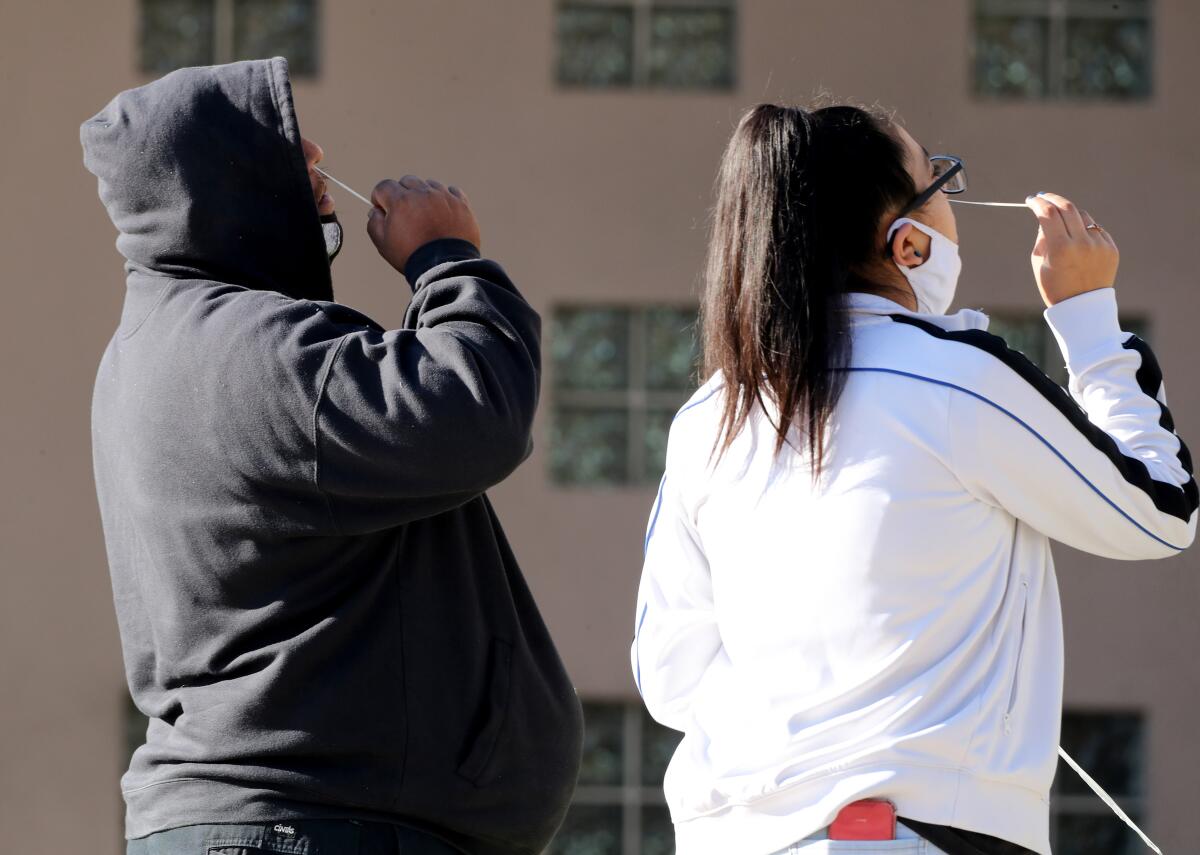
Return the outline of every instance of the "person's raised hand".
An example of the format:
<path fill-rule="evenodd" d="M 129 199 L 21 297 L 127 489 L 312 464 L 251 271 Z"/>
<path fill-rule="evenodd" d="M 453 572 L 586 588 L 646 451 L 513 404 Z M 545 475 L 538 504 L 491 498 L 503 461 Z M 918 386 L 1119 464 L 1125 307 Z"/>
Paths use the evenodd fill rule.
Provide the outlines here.
<path fill-rule="evenodd" d="M 1080 294 L 1114 285 L 1119 261 L 1119 252 L 1111 235 L 1094 221 L 1089 214 L 1064 197 L 1051 193 L 1042 193 L 1025 201 L 1038 218 L 1039 228 L 1031 256 L 1033 272 L 1044 302 L 1050 306 Z"/>
<path fill-rule="evenodd" d="M 378 183 L 370 194 L 373 206 L 368 217 L 367 232 L 381 256 L 402 273 L 411 254 L 427 242 L 442 238 L 459 238 L 480 247 L 479 226 L 464 194 L 456 187 L 447 187 L 436 181 L 422 179 L 409 175 L 397 180 L 388 179 Z"/>

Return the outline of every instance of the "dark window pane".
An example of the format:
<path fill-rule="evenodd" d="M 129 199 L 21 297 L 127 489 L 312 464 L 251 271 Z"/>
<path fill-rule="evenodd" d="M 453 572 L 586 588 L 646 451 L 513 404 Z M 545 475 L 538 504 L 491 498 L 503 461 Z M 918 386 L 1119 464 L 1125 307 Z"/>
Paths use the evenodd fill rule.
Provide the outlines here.
<path fill-rule="evenodd" d="M 661 480 L 665 467 L 665 460 L 670 427 L 678 408 L 666 410 L 648 409 L 646 416 L 644 441 L 645 445 L 643 483 L 656 484 Z"/>
<path fill-rule="evenodd" d="M 131 757 L 134 752 L 145 743 L 149 720 L 134 704 L 132 699 L 126 694 L 125 713 L 125 740 L 127 751 L 127 758 Z"/>
<path fill-rule="evenodd" d="M 631 85 L 633 78 L 633 9 L 628 5 L 601 6 L 564 4 L 559 6 L 557 14 L 558 79 L 561 84 L 598 87 Z"/>
<path fill-rule="evenodd" d="M 642 718 L 642 776 L 641 783 L 645 786 L 662 787 L 667 766 L 684 734 L 660 724 L 651 717 L 644 707 L 641 712 Z"/>
<path fill-rule="evenodd" d="M 1123 331 L 1135 334 L 1150 344 L 1150 326 L 1148 320 L 1143 317 L 1130 318 L 1128 317 L 1120 317 L 1120 326 Z"/>
<path fill-rule="evenodd" d="M 585 728 L 582 762 L 578 782 L 580 786 L 595 785 L 621 786 L 623 780 L 624 753 L 623 748 L 623 738 L 625 706 L 620 704 L 586 703 L 584 707 Z"/>
<path fill-rule="evenodd" d="M 1054 848 L 1055 855 L 1129 855 L 1148 851 L 1134 832 L 1112 813 L 1107 812 L 1094 815 L 1082 815 L 1062 814 L 1056 818 L 1056 844 Z M 1135 823 L 1142 825 L 1138 811 L 1125 809 Z"/>
<path fill-rule="evenodd" d="M 990 317 L 988 331 L 1003 338 L 1010 349 L 1020 351 L 1059 384 L 1065 384 L 1067 377 L 1064 363 L 1053 336 L 1040 313 L 1031 313 L 1027 316 L 1003 315 Z"/>
<path fill-rule="evenodd" d="M 734 12 L 727 8 L 692 8 L 668 6 L 651 10 L 649 78 L 651 84 L 674 87 L 714 88 L 730 88 L 734 83 Z"/>
<path fill-rule="evenodd" d="M 552 348 L 556 387 L 571 389 L 624 389 L 628 383 L 629 320 L 627 311 L 619 309 L 563 309 L 556 312 Z"/>
<path fill-rule="evenodd" d="M 642 816 L 641 845 L 640 855 L 673 855 L 675 848 L 674 832 L 668 809 L 664 806 L 648 806 L 643 808 Z"/>
<path fill-rule="evenodd" d="M 1066 94 L 1074 96 L 1108 98 L 1146 98 L 1151 92 L 1151 27 L 1149 19 L 1126 19 L 1099 18 L 1067 20 L 1067 52 L 1064 65 L 1064 85 Z"/>
<path fill-rule="evenodd" d="M 1062 721 L 1061 745 L 1103 788 L 1116 798 L 1142 795 L 1143 782 L 1143 740 L 1141 716 L 1136 714 L 1110 714 L 1064 713 Z M 1065 795 L 1090 795 L 1091 791 L 1078 775 L 1064 764 L 1060 763 L 1054 784 L 1054 792 Z"/>
<path fill-rule="evenodd" d="M 697 318 L 695 309 L 656 308 L 646 311 L 646 384 L 649 389 L 693 390 L 697 353 L 695 327 Z"/>
<path fill-rule="evenodd" d="M 1043 17 L 978 15 L 975 22 L 975 88 L 977 93 L 992 96 L 1038 97 L 1046 94 L 1048 20 Z"/>
<path fill-rule="evenodd" d="M 628 418 L 624 410 L 559 407 L 555 413 L 550 454 L 551 473 L 556 482 L 566 484 L 617 484 L 627 481 Z"/>
<path fill-rule="evenodd" d="M 1003 338 L 1010 348 L 1021 352 L 1035 362 L 1042 361 L 1045 348 L 1045 339 L 1049 334 L 1041 316 L 1022 317 L 1001 315 L 989 317 L 988 331 Z"/>
<path fill-rule="evenodd" d="M 213 64 L 214 60 L 214 0 L 141 0 L 141 67 L 144 71 L 162 73 L 182 67 Z"/>
<path fill-rule="evenodd" d="M 569 808 L 563 823 L 553 841 L 544 851 L 547 855 L 621 855 L 622 821 L 620 806 L 572 804 Z"/>
<path fill-rule="evenodd" d="M 279 55 L 288 58 L 290 73 L 297 75 L 311 75 L 317 72 L 317 13 L 315 0 L 234 0 L 234 51 L 236 60 L 264 58 Z"/>

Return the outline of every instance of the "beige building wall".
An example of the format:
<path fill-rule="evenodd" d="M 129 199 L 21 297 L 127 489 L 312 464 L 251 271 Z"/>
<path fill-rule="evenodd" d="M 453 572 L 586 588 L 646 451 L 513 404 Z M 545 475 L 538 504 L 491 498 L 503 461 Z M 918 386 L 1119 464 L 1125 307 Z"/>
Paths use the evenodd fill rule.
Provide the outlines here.
<path fill-rule="evenodd" d="M 731 92 L 569 91 L 554 84 L 554 7 L 550 0 L 325 0 L 320 78 L 295 86 L 302 130 L 325 148 L 328 169 L 363 191 L 380 178 L 412 172 L 452 181 L 467 189 L 482 224 L 484 251 L 502 261 L 545 318 L 559 301 L 634 303 L 695 300 L 714 168 L 734 123 L 744 108 L 761 99 L 804 100 L 819 89 L 893 106 L 928 149 L 961 154 L 970 168 L 972 199 L 1019 200 L 1031 191 L 1054 190 L 1079 199 L 1115 236 L 1123 249 L 1119 293 L 1124 310 L 1149 317 L 1180 431 L 1200 443 L 1200 391 L 1193 371 L 1200 292 L 1197 280 L 1200 111 L 1196 107 L 1200 5 L 1191 0 L 1156 2 L 1155 95 L 1139 103 L 981 102 L 970 94 L 970 7 L 966 0 L 917 0 L 903 5 L 867 0 L 743 0 L 738 6 L 738 85 Z M 138 85 L 135 0 L 0 0 L 6 38 L 0 57 L 0 116 L 4 116 L 0 226 L 3 297 L 0 510 L 0 851 L 29 853 L 118 852 L 121 814 L 117 780 L 124 762 L 123 675 L 91 472 L 88 419 L 93 370 L 118 317 L 124 286 L 114 236 L 81 161 L 76 128 L 120 89 Z M 1197 558 L 1193 554 L 1154 564 L 1106 562 L 1056 546 L 1066 623 L 1067 701 L 1070 707 L 1141 710 L 1148 724 L 1148 827 L 1166 851 L 1195 852 L 1200 746 L 1195 730 L 1200 692 Z M 549 379 L 533 457 L 492 495 L 579 690 L 586 698 L 633 699 L 628 657 L 642 540 L 653 489 L 556 489 L 547 478 Z M 1027 260 L 1035 224 L 1021 211 L 959 210 L 965 269 L 958 303 L 990 310 L 1039 307 Z M 364 233 L 365 206 L 338 192 L 349 244 L 334 268 L 337 298 L 397 326 L 409 288 L 373 251 Z"/>

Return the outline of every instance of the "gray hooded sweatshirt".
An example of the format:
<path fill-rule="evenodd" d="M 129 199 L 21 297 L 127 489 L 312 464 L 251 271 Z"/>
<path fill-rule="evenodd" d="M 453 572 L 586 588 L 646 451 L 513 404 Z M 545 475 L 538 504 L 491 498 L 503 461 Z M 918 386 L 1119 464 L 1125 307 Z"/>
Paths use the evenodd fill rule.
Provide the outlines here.
<path fill-rule="evenodd" d="M 562 818 L 576 781 L 581 745 L 580 705 L 485 493 L 527 458 L 540 378 L 539 318 L 500 267 L 463 241 L 439 240 L 418 250 L 405 272 L 415 291 L 401 329 L 389 330 L 332 299 L 329 259 L 303 156 L 284 59 L 181 70 L 119 96 L 80 128 L 85 160 L 118 233 L 128 287 L 118 327 L 101 360 L 94 392 L 92 429 L 96 483 L 130 692 L 150 726 L 122 781 L 129 838 L 190 824 L 344 818 L 392 822 L 429 830 L 469 853 L 536 853 L 546 845 Z"/>

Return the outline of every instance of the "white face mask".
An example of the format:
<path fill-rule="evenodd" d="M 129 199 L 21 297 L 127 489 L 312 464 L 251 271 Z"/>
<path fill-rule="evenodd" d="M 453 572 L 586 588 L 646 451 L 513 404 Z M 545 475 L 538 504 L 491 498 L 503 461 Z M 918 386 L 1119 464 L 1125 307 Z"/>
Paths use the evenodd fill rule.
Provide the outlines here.
<path fill-rule="evenodd" d="M 945 314 L 953 301 L 962 264 L 957 244 L 939 232 L 917 221 L 905 217 L 897 220 L 890 226 L 887 237 L 889 244 L 896 230 L 907 223 L 931 238 L 929 256 L 921 265 L 910 268 L 897 264 L 900 271 L 910 283 L 917 301 L 919 312 L 930 314 Z"/>

